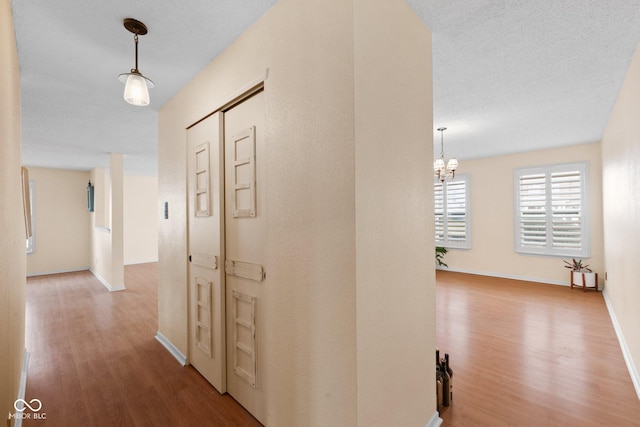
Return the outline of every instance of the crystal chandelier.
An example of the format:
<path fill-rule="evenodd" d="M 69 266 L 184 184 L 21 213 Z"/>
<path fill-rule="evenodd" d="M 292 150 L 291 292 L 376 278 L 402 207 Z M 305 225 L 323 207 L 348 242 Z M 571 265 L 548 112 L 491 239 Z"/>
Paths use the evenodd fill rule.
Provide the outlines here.
<path fill-rule="evenodd" d="M 447 162 L 445 167 L 443 136 L 444 131 L 448 128 L 442 127 L 437 129 L 441 134 L 441 156 L 434 161 L 434 173 L 437 178 L 443 183 L 447 177 L 454 179 L 455 177 L 455 171 L 458 166 L 458 162 L 456 158 L 452 158 Z"/>

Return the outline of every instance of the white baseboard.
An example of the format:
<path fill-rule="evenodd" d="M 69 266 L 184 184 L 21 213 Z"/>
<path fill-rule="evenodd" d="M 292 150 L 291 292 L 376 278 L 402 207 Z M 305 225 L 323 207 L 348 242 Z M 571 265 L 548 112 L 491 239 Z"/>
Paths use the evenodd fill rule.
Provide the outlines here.
<path fill-rule="evenodd" d="M 542 278 L 502 274 L 490 272 L 471 270 L 464 269 L 450 268 L 436 267 L 437 270 L 449 271 L 453 272 L 477 275 L 508 279 L 532 282 L 550 284 L 564 286 L 570 286 L 570 281 L 563 281 L 551 280 Z"/>
<path fill-rule="evenodd" d="M 187 359 L 185 355 L 181 353 L 179 349 L 164 336 L 161 332 L 157 331 L 155 338 L 158 341 L 167 349 L 182 366 L 186 366 L 187 362 Z"/>
<path fill-rule="evenodd" d="M 127 289 L 123 285 L 118 287 L 113 287 L 98 273 L 92 268 L 88 269 L 96 278 L 104 286 L 111 292 L 119 291 Z"/>
<path fill-rule="evenodd" d="M 432 416 L 430 420 L 427 423 L 425 427 L 438 427 L 442 424 L 443 420 L 439 417 L 439 414 L 436 410 Z"/>
<path fill-rule="evenodd" d="M 57 274 L 69 273 L 90 270 L 90 267 L 83 267 L 81 268 L 64 270 L 60 270 L 44 272 L 29 273 L 28 272 L 27 277 L 34 277 L 46 275 Z"/>
<path fill-rule="evenodd" d="M 153 263 L 157 263 L 158 261 L 158 259 L 156 257 L 155 259 L 147 260 L 141 260 L 143 261 L 138 260 L 131 262 L 125 262 L 124 264 L 125 266 L 142 264 Z"/>
<path fill-rule="evenodd" d="M 27 376 L 29 359 L 30 355 L 26 348 L 24 351 L 23 364 L 20 381 L 17 399 L 25 400 Z M 22 427 L 22 418 L 16 418 L 14 422 L 14 427 Z"/>
<path fill-rule="evenodd" d="M 638 398 L 640 399 L 640 377 L 637 370 L 629 349 L 627 345 L 621 328 L 619 324 L 606 290 L 603 290 L 603 297 L 619 342 L 620 347 Z"/>

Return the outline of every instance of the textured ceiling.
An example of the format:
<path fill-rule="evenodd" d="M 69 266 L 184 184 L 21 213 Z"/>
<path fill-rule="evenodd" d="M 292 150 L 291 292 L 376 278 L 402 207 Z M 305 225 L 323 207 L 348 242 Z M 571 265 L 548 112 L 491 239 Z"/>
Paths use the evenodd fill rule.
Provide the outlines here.
<path fill-rule="evenodd" d="M 274 4 L 276 0 L 190 0 L 186 2 L 72 0 L 12 0 L 22 79 L 23 162 L 30 166 L 82 169 L 108 166 L 108 152 L 125 153 L 125 171 L 130 174 L 155 174 L 157 165 L 157 111 L 163 104 Z M 640 36 L 640 0 L 559 0 L 542 2 L 509 0 L 470 0 L 460 1 L 406 0 L 433 33 L 434 128 L 445 126 L 445 155 L 466 159 L 599 141 Z M 134 66 L 133 36 L 121 26 L 124 17 L 138 18 L 148 26 L 150 34 L 140 37 L 140 71 L 155 81 L 149 107 L 133 107 L 122 100 L 123 86 L 116 77 Z M 434 130 L 435 147 L 439 154 L 439 134 Z"/>
<path fill-rule="evenodd" d="M 445 154 L 464 159 L 474 158 L 600 141 L 610 113 L 640 38 L 640 0 L 501 0 L 428 1 L 422 0 L 406 0 L 432 32 L 433 40 L 434 127 L 447 126 L 444 137 Z"/>
<path fill-rule="evenodd" d="M 25 165 L 88 170 L 94 167 L 108 167 L 108 152 L 124 153 L 125 171 L 130 174 L 155 174 L 157 170 L 157 112 L 161 106 L 274 4 L 277 0 L 191 0 L 187 1 L 127 0 L 12 0 L 12 4 L 21 72 L 23 138 L 23 161 Z M 151 104 L 147 107 L 137 107 L 127 104 L 122 98 L 124 86 L 118 79 L 119 73 L 128 72 L 134 65 L 134 36 L 124 28 L 122 22 L 125 17 L 132 17 L 145 23 L 150 31 L 147 35 L 139 37 L 139 70 L 157 84 L 150 92 Z"/>

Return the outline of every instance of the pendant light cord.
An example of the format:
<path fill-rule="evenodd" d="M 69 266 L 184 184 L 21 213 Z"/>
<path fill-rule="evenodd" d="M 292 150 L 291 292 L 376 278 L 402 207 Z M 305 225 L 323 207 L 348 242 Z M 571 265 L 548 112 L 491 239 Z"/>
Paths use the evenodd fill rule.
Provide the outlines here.
<path fill-rule="evenodd" d="M 138 68 L 138 33 L 134 34 L 135 50 L 135 72 L 138 73 L 139 73 Z"/>

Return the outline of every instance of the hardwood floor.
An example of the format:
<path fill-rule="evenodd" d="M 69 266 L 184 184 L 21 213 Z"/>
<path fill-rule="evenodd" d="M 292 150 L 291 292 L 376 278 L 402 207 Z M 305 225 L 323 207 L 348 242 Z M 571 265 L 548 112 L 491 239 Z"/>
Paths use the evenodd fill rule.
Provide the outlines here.
<path fill-rule="evenodd" d="M 440 412 L 445 425 L 457 427 L 508 426 L 640 426 L 640 402 L 635 393 L 601 294 L 548 285 L 437 271 L 437 342 L 442 354 L 449 353 L 454 371 L 454 397 L 452 405 Z M 258 426 L 258 422 L 228 395 L 219 395 L 193 368 L 180 366 L 154 338 L 157 328 L 156 264 L 143 264 L 125 267 L 126 291 L 110 293 L 88 272 L 81 272 L 29 278 L 27 285 L 27 347 L 30 357 L 26 397 L 41 399 L 46 420 L 24 420 L 23 426 Z"/>
<path fill-rule="evenodd" d="M 438 271 L 436 291 L 437 344 L 441 354 L 449 353 L 453 370 L 453 404 L 440 412 L 445 425 L 457 427 L 470 426 L 640 426 L 640 403 L 634 389 L 601 293 L 587 292 L 566 287 Z"/>
<path fill-rule="evenodd" d="M 110 293 L 89 271 L 28 278 L 27 297 L 26 343 L 30 356 L 26 394 L 26 400 L 37 398 L 42 402 L 41 414 L 46 414 L 46 420 L 24 420 L 23 426 L 258 426 L 262 425 L 228 395 L 220 395 L 192 367 L 183 367 L 154 339 L 157 329 L 157 264 L 143 264 L 125 267 L 125 291 Z"/>

